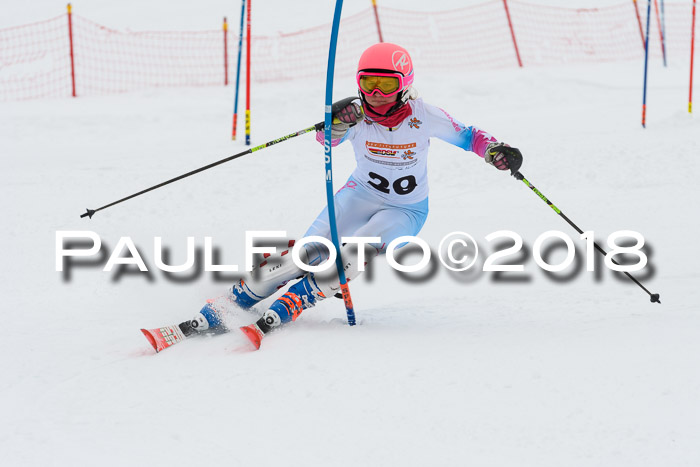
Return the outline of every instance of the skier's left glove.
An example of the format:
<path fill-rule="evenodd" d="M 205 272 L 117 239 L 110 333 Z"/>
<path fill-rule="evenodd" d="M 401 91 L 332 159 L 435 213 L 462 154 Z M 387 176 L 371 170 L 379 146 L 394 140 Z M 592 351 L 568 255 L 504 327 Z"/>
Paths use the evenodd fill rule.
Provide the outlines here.
<path fill-rule="evenodd" d="M 336 112 L 333 116 L 333 121 L 331 129 L 332 139 L 339 139 L 343 138 L 349 129 L 359 123 L 365 118 L 360 104 L 356 102 L 353 102 Z"/>
<path fill-rule="evenodd" d="M 488 163 L 500 170 L 510 170 L 512 175 L 516 174 L 521 166 L 523 161 L 523 157 L 521 153 L 517 148 L 513 148 L 504 143 L 499 142 L 495 142 L 489 144 L 486 148 L 484 159 Z"/>

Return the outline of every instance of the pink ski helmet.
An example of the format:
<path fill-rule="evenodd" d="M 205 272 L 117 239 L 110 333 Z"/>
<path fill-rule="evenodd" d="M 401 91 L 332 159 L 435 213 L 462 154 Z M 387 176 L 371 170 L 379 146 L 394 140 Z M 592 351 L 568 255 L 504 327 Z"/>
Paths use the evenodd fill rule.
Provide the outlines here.
<path fill-rule="evenodd" d="M 394 112 L 408 101 L 410 92 L 409 90 L 413 81 L 413 61 L 407 51 L 402 46 L 386 42 L 381 42 L 370 47 L 363 52 L 357 67 L 357 85 L 362 102 L 367 104 L 365 97 L 378 92 L 385 96 L 397 96 L 396 103 L 385 115 L 389 115 Z"/>
<path fill-rule="evenodd" d="M 375 44 L 363 52 L 357 67 L 358 82 L 360 73 L 365 72 L 394 73 L 400 76 L 401 80 L 400 89 L 403 94 L 413 83 L 413 62 L 407 50 L 400 46 L 389 42 L 380 42 L 379 44 Z"/>

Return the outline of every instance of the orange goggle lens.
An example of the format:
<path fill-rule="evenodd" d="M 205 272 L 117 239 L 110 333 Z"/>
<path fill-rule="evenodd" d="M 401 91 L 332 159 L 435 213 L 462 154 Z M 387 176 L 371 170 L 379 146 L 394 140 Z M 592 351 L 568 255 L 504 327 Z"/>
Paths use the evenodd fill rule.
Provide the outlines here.
<path fill-rule="evenodd" d="M 396 92 L 399 88 L 400 84 L 398 77 L 390 76 L 382 76 L 364 75 L 360 77 L 359 82 L 360 87 L 364 92 L 369 93 L 377 89 L 384 94 L 388 94 Z"/>

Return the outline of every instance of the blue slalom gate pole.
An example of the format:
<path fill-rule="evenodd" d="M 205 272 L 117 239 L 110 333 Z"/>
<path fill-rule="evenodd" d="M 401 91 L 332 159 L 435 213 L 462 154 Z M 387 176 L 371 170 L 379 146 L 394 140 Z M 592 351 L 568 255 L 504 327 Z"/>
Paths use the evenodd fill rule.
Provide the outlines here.
<path fill-rule="evenodd" d="M 645 63 L 644 74 L 643 97 L 642 122 L 642 126 L 646 129 L 646 105 L 647 83 L 648 60 L 649 50 L 649 32 L 650 26 L 651 4 L 651 0 L 648 0 L 647 17 L 646 31 L 645 46 Z"/>
<path fill-rule="evenodd" d="M 245 9 L 245 4 L 246 0 L 242 0 L 241 14 L 240 27 L 238 49 L 238 56 L 236 76 L 235 98 L 234 103 L 233 123 L 232 134 L 232 140 L 236 140 L 237 126 L 237 115 L 240 77 L 241 61 L 242 44 Z"/>
<path fill-rule="evenodd" d="M 339 278 L 341 290 L 346 310 L 349 326 L 356 325 L 354 310 L 344 270 L 339 243 L 335 214 L 333 181 L 332 174 L 332 138 L 331 134 L 332 120 L 332 98 L 336 49 L 343 0 L 336 0 L 329 50 L 326 84 L 325 101 L 324 142 L 327 203 L 332 242 L 337 253 L 336 260 L 336 266 Z"/>

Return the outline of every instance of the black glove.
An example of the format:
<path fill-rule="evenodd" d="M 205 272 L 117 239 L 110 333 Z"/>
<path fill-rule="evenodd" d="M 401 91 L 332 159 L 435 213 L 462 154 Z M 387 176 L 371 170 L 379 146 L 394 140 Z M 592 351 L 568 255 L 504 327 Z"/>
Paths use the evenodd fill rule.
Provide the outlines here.
<path fill-rule="evenodd" d="M 351 127 L 362 121 L 364 119 L 364 115 L 358 99 L 357 102 L 352 102 L 334 113 L 331 133 L 333 139 L 339 139 L 343 137 Z"/>
<path fill-rule="evenodd" d="M 511 175 L 515 175 L 521 166 L 523 161 L 523 157 L 521 153 L 517 148 L 513 148 L 504 143 L 497 142 L 495 143 L 491 143 L 487 146 L 484 157 L 485 161 L 500 170 L 506 170 L 510 169 Z"/>

